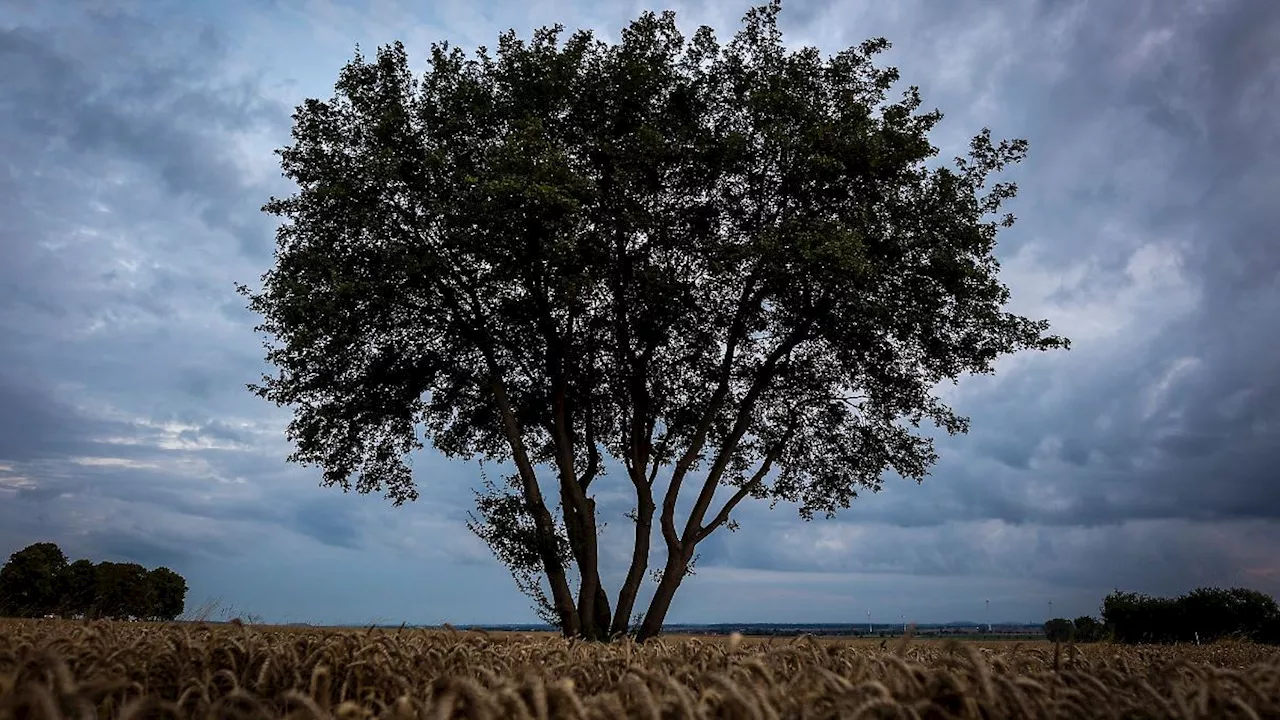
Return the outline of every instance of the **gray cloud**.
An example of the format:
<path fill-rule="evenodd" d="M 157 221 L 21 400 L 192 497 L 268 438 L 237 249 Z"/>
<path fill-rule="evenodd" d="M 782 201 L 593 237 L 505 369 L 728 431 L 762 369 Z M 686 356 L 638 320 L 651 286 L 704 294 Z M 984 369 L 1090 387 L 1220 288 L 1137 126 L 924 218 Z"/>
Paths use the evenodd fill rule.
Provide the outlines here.
<path fill-rule="evenodd" d="M 987 68 L 987 106 L 996 108 L 996 127 L 1031 139 L 1031 157 L 1016 174 L 1024 193 L 1013 208 L 1023 221 L 1005 236 L 1001 252 L 1019 310 L 1048 319 L 1077 342 L 1069 355 L 1009 362 L 996 377 L 967 380 L 953 397 L 956 408 L 974 417 L 971 435 L 938 441 L 943 460 L 922 488 L 890 483 L 884 493 L 863 497 L 831 527 L 842 533 L 871 525 L 895 540 L 911 535 L 901 555 L 872 538 L 845 572 L 876 572 L 885 561 L 898 573 L 993 572 L 962 529 L 996 519 L 1018 533 L 1042 533 L 1017 541 L 1023 559 L 1044 581 L 1174 588 L 1202 582 L 1262 583 L 1274 592 L 1275 577 L 1241 571 L 1241 542 L 1185 540 L 1273 531 L 1280 516 L 1280 488 L 1274 469 L 1280 461 L 1280 394 L 1274 370 L 1280 360 L 1280 293 L 1274 281 L 1280 257 L 1274 241 L 1280 207 L 1265 199 L 1276 196 L 1277 105 L 1280 11 L 1260 3 L 1217 3 L 1201 12 L 1168 3 L 1045 3 L 1035 14 L 986 5 L 973 26 L 999 15 L 1001 40 L 971 50 L 965 60 Z M 770 556 L 786 532 L 758 507 L 743 511 L 744 533 L 708 543 L 705 561 L 731 566 L 814 568 L 810 528 L 793 553 Z M 951 50 L 911 46 L 916 52 L 893 57 L 909 82 L 924 76 L 926 104 L 965 106 L 960 93 L 928 81 L 927 69 Z M 1054 551 L 1054 539 L 1084 528 L 1097 540 L 1089 556 Z M 902 22 L 926 38 L 970 32 L 947 24 L 945 14 L 921 23 L 908 13 Z M 814 2 L 784 8 L 784 18 L 798 26 L 839 15 Z M 953 126 L 990 122 L 978 112 L 950 116 Z M 1127 552 L 1105 551 L 1120 535 Z"/>
<path fill-rule="evenodd" d="M 1116 106 L 1141 112 L 1149 135 L 1167 137 L 1171 177 L 1143 184 L 1172 190 L 1163 201 L 1140 195 L 1142 204 L 1124 213 L 1148 239 L 1171 235 L 1182 239 L 1180 269 L 1200 301 L 1169 323 L 1128 361 L 1103 367 L 1071 368 L 1076 397 L 1040 417 L 1011 406 L 1030 393 L 1010 392 L 993 427 L 1006 433 L 1005 420 L 1044 436 L 1058 435 L 1057 458 L 1080 469 L 1053 481 L 1095 491 L 1104 485 L 1099 472 L 1126 471 L 1126 476 L 1105 481 L 1114 490 L 1106 507 L 1113 520 L 1120 517 L 1223 518 L 1280 518 L 1280 497 L 1273 468 L 1280 457 L 1280 388 L 1273 370 L 1280 357 L 1280 289 L 1274 283 L 1280 260 L 1274 241 L 1280 207 L 1261 199 L 1275 196 L 1277 173 L 1268 160 L 1280 147 L 1275 97 L 1280 89 L 1280 66 L 1275 49 L 1280 38 L 1280 10 L 1267 4 L 1229 1 L 1197 10 L 1160 3 L 1126 3 L 1080 10 L 1081 4 L 1055 4 L 1048 17 L 1075 12 L 1072 52 L 1065 64 L 1076 72 L 1045 91 L 1071 101 L 1053 105 L 1083 114 L 1097 111 L 1098 101 L 1110 95 Z M 1084 521 L 1101 508 L 1088 503 L 1077 512 Z M 1122 168 L 1134 155 L 1115 153 L 1112 161 Z M 1064 237 L 1057 252 L 1073 251 Z M 1099 462 L 1080 464 L 1092 452 Z M 1047 122 L 1056 135 L 1066 131 Z"/>
<path fill-rule="evenodd" d="M 178 516 L 205 527 L 234 522 L 268 523 L 346 545 L 355 541 L 356 530 L 325 526 L 303 509 L 291 509 L 271 492 L 297 486 L 299 473 L 285 468 L 282 423 L 266 431 L 243 386 L 257 377 L 261 363 L 231 281 L 252 279 L 272 245 L 271 224 L 256 208 L 276 187 L 251 178 L 245 171 L 245 138 L 257 133 L 288 134 L 288 105 L 262 93 L 255 79 L 217 72 L 226 66 L 227 47 L 216 27 L 197 25 L 176 29 L 136 14 L 83 6 L 52 23 L 0 28 L 0 59 L 8 70 L 0 80 L 0 147 L 8 160 L 0 209 L 7 221 L 0 231 L 0 322 L 5 372 L 0 384 L 0 461 L 6 465 L 4 488 L 17 501 L 0 506 L 6 546 L 25 541 L 17 526 L 32 512 L 90 555 L 182 564 L 184 558 L 240 554 L 239 544 L 214 532 L 193 545 Z M 107 524 L 89 520 L 92 505 L 122 509 Z"/>
<path fill-rule="evenodd" d="M 1200 523 L 1184 521 L 1132 521 L 1099 527 L 1016 524 L 988 520 L 946 523 L 927 530 L 870 522 L 856 525 L 837 523 L 765 523 L 732 535 L 714 536 L 700 558 L 700 566 L 853 575 L 942 576 L 999 578 L 1040 583 L 1069 593 L 1074 589 L 1092 589 L 1098 598 L 1115 587 L 1142 588 L 1150 592 L 1178 594 L 1190 587 L 1244 585 L 1272 593 L 1280 592 L 1280 569 L 1267 549 L 1280 539 L 1280 529 L 1267 522 Z"/>
<path fill-rule="evenodd" d="M 1048 599 L 1085 613 L 1113 586 L 1176 593 L 1196 584 L 1244 584 L 1276 592 L 1280 569 L 1262 549 L 1280 541 L 1280 416 L 1280 286 L 1276 285 L 1280 136 L 1280 5 L 1239 0 L 1211 3 L 1050 1 L 1006 4 L 788 0 L 781 15 L 785 40 L 834 51 L 879 34 L 896 44 L 887 58 L 947 116 L 935 140 L 950 158 L 983 126 L 1031 141 L 1031 157 L 1011 175 L 1023 189 L 999 252 L 1018 312 L 1048 318 L 1076 343 L 1071 353 L 1011 358 L 994 377 L 970 378 L 945 393 L 974 423 L 970 436 L 938 439 L 942 460 L 923 486 L 893 479 L 834 521 L 800 524 L 789 507 L 744 506 L 740 534 L 715 534 L 702 549 L 702 570 L 678 598 L 672 620 L 781 619 L 801 614 L 837 618 L 855 603 L 890 608 L 908 596 L 920 620 L 967 614 L 982 592 L 1008 617 L 1035 617 Z M 269 265 L 273 222 L 257 210 L 269 195 L 288 193 L 269 151 L 288 141 L 289 108 L 307 96 L 325 96 L 357 40 L 368 50 L 403 33 L 420 68 L 428 42 L 447 36 L 469 50 L 501 31 L 559 21 L 612 36 L 636 11 L 618 2 L 579 8 L 507 3 L 486 8 L 317 2 L 303 16 L 282 4 L 176 7 L 79 2 L 25 5 L 0 27 L 0 313 L 0 555 L 40 539 L 56 539 L 71 555 L 169 565 L 190 577 L 193 601 L 215 595 L 278 619 L 352 620 L 341 612 L 477 621 L 527 618 L 524 602 L 463 524 L 477 468 L 424 453 L 414 459 L 424 499 L 406 508 L 317 488 L 318 471 L 285 465 L 287 415 L 244 391 L 263 369 L 253 318 L 230 288 L 254 279 Z M 614 588 L 629 556 L 626 481 L 617 472 L 597 485 L 605 532 L 606 577 Z M 710 21 L 727 40 L 747 4 L 699 3 L 677 8 L 683 30 Z M 399 588 L 399 572 L 421 566 L 421 578 Z"/>
<path fill-rule="evenodd" d="M 79 416 L 71 409 L 59 403 L 42 391 L 39 385 L 24 383 L 6 374 L 0 374 L 0 458 L 18 462 L 83 452 L 91 445 L 87 434 L 95 429 L 102 431 L 109 427 L 109 423 L 97 423 Z"/>

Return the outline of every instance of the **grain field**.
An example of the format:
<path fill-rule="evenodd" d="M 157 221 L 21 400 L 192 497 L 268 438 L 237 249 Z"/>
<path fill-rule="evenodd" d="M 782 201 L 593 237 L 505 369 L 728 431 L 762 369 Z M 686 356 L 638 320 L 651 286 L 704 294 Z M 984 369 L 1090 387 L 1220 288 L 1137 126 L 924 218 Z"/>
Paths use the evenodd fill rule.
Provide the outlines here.
<path fill-rule="evenodd" d="M 1169 647 L 907 641 L 873 642 L 817 640 L 663 639 L 642 645 L 570 643 L 556 637 L 443 630 L 342 630 L 259 628 L 242 625 L 159 624 L 45 621 L 0 621 L 0 720 L 190 718 L 396 719 L 461 718 L 949 718 L 1280 718 L 1280 651 L 1246 643 Z"/>

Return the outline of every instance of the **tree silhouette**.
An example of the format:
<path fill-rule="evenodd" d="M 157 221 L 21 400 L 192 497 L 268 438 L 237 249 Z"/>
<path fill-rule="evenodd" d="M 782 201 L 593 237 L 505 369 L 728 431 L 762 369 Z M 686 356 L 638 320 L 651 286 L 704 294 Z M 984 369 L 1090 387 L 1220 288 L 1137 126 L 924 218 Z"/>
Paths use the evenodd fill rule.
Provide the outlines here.
<path fill-rule="evenodd" d="M 1280 620 L 1280 607 L 1273 597 L 1259 591 L 1243 588 L 1199 588 L 1176 598 L 1164 598 L 1117 590 L 1104 598 L 1101 609 L 1104 622 L 1116 641 L 1128 643 L 1210 641 L 1226 637 L 1250 638 L 1260 642 L 1274 642 L 1274 630 Z"/>
<path fill-rule="evenodd" d="M 62 609 L 66 615 L 93 616 L 97 595 L 97 569 L 93 562 L 87 559 L 79 559 L 69 565 L 64 572 L 61 583 L 63 600 Z"/>
<path fill-rule="evenodd" d="M 1044 623 L 1043 628 L 1047 639 L 1051 642 L 1066 642 L 1073 639 L 1075 631 L 1072 621 L 1064 618 L 1053 618 Z"/>
<path fill-rule="evenodd" d="M 97 592 L 95 604 L 96 613 L 103 617 L 120 619 L 129 617 L 144 618 L 149 616 L 152 603 L 151 594 L 147 582 L 147 571 L 143 566 L 133 563 L 100 562 L 96 567 L 96 586 Z"/>
<path fill-rule="evenodd" d="M 993 142 L 985 129 L 952 168 L 924 165 L 938 153 L 926 137 L 942 113 L 923 111 L 916 87 L 887 102 L 897 71 L 871 62 L 889 43 L 878 38 L 824 60 L 813 47 L 788 53 L 781 44 L 777 2 L 748 11 L 741 31 L 723 48 L 705 26 L 686 43 L 670 14 L 643 13 L 609 46 L 583 30 L 559 45 L 560 27 L 539 29 L 527 45 L 511 31 L 500 36 L 496 56 L 434 45 L 427 74 L 415 79 L 399 42 L 346 65 L 328 102 L 309 98 L 296 110 L 292 144 L 279 151 L 284 171 L 300 190 L 263 208 L 282 219 L 275 262 L 258 293 L 241 286 L 269 339 L 267 358 L 279 372 L 250 389 L 293 410 L 291 461 L 322 467 L 324 485 L 386 494 L 397 506 L 418 496 L 405 456 L 421 446 L 419 427 L 443 455 L 511 463 L 501 483 L 487 483 L 471 525 L 564 634 L 602 640 L 626 632 L 648 565 L 655 524 L 666 553 L 637 638 L 656 636 L 701 543 L 750 498 L 794 503 L 803 519 L 844 509 L 863 490 L 877 491 L 887 470 L 920 481 L 936 458 L 931 439 L 912 431 L 927 420 L 955 434 L 968 424 L 933 393 L 942 380 L 991 371 L 994 359 L 1017 350 L 1064 348 L 1068 342 L 1045 334 L 1049 324 L 1002 312 L 1009 297 L 993 256 L 1001 206 L 1016 188 L 987 178 L 1025 156 L 1025 140 Z M 634 494 L 634 546 L 629 567 L 613 607 L 600 578 L 599 521 L 593 491 L 612 461 Z M 692 503 L 680 508 L 681 491 L 692 487 Z"/>
<path fill-rule="evenodd" d="M 39 617 L 56 612 L 59 608 L 61 593 L 60 579 L 67 565 L 67 558 L 55 543 L 39 542 L 28 546 L 12 554 L 0 571 L 0 615 L 24 617 Z"/>
<path fill-rule="evenodd" d="M 96 564 L 85 558 L 68 564 L 62 550 L 54 543 L 36 543 L 14 554 L 0 570 L 0 616 L 40 617 L 45 615 L 172 620 L 183 612 L 187 588 L 185 578 L 168 568 L 162 567 L 149 571 L 139 564 L 106 562 Z"/>
<path fill-rule="evenodd" d="M 159 567 L 148 572 L 146 577 L 151 605 L 147 617 L 160 620 L 172 620 L 184 612 L 187 587 L 184 577 L 166 567 Z"/>

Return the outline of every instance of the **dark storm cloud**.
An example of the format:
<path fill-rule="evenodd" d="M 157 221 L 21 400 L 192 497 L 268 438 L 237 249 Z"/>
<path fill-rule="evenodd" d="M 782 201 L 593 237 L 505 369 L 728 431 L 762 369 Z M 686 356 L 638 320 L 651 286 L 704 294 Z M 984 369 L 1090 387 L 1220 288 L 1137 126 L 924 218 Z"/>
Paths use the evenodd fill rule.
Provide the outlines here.
<path fill-rule="evenodd" d="M 328 546 L 350 549 L 360 548 L 372 523 L 366 509 L 354 508 L 351 499 L 323 494 L 309 484 L 261 478 L 261 486 L 237 485 L 211 478 L 193 480 L 179 464 L 158 464 L 152 467 L 135 460 L 130 465 L 89 465 L 71 466 L 49 463 L 26 465 L 23 477 L 38 477 L 40 482 L 31 487 L 18 486 L 0 505 L 0 545 L 17 548 L 29 543 L 33 537 L 52 537 L 67 550 L 100 559 L 127 559 L 148 564 L 190 564 L 203 560 L 241 557 L 254 553 L 255 542 L 239 528 L 271 528 L 309 538 Z M 0 499 L 13 478 L 0 471 Z"/>
<path fill-rule="evenodd" d="M 884 575 L 904 577 L 977 577 L 1043 582 L 1061 589 L 1077 588 L 1095 591 L 1098 599 L 1115 587 L 1161 593 L 1179 594 L 1192 587 L 1245 585 L 1270 593 L 1280 592 L 1280 569 L 1268 549 L 1280 541 L 1280 530 L 1272 523 L 1257 522 L 1212 524 L 1178 520 L 1142 521 L 1095 527 L 1048 526 L 1025 523 L 1012 526 L 998 521 L 954 522 L 932 526 L 928 531 L 870 521 L 861 524 L 765 521 L 736 534 L 712 535 L 700 549 L 699 567 L 826 573 L 851 576 Z"/>
<path fill-rule="evenodd" d="M 25 461 L 83 453 L 92 446 L 91 435 L 96 432 L 109 432 L 115 424 L 82 418 L 72 409 L 58 402 L 28 377 L 25 381 L 0 371 L 0 461 Z"/>
<path fill-rule="evenodd" d="M 256 191 L 230 161 L 225 133 L 288 125 L 289 107 L 261 94 L 255 79 L 215 80 L 208 70 L 223 58 L 228 48 L 210 25 L 181 28 L 162 26 L 135 14 L 85 10 L 69 12 L 54 28 L 21 27 L 0 29 L 0 56 L 10 70 L 0 82 L 0 91 L 12 107 L 13 138 L 44 141 L 27 151 L 66 150 L 85 160 L 125 159 L 147 168 L 175 198 L 194 197 L 206 203 L 200 214 L 209 225 L 237 235 L 245 249 L 261 252 L 260 226 L 251 196 Z"/>
<path fill-rule="evenodd" d="M 82 539 L 80 544 L 91 549 L 90 556 L 94 561 L 136 562 L 148 568 L 161 566 L 186 569 L 197 563 L 206 552 L 213 551 L 214 556 L 221 557 L 227 553 L 208 547 L 193 548 L 183 543 L 168 541 L 140 528 L 131 530 L 116 528 L 102 528 L 91 531 Z"/>
<path fill-rule="evenodd" d="M 989 68 L 992 112 L 949 113 L 949 121 L 974 128 L 998 120 L 999 131 L 1031 139 L 1031 158 L 1014 174 L 1023 191 L 1012 207 L 1021 223 L 1002 235 L 1000 253 L 1017 302 L 1030 296 L 1033 316 L 1049 318 L 1056 331 L 1077 336 L 1071 353 L 1007 366 L 994 377 L 965 380 L 951 404 L 974 420 L 970 435 L 938 439 L 941 461 L 922 486 L 890 478 L 883 493 L 863 495 L 833 523 L 796 526 L 788 508 L 742 507 L 743 533 L 713 536 L 700 550 L 707 566 L 917 574 L 1007 574 L 1087 587 L 1119 586 L 1177 593 L 1197 584 L 1245 584 L 1275 592 L 1280 575 L 1275 559 L 1255 549 L 1276 542 L 1280 510 L 1280 329 L 1280 237 L 1280 168 L 1280 4 L 1226 1 L 1195 11 L 1188 3 L 1043 3 L 1038 14 L 1023 16 L 1004 5 L 1004 36 L 973 51 Z M 923 84 L 926 104 L 948 110 L 963 98 L 924 72 L 945 53 L 896 41 L 914 51 L 890 58 L 907 81 Z M 836 16 L 814 2 L 786 4 L 783 25 Z M 942 14 L 900 30 L 933 37 L 970 32 L 935 21 Z M 870 533 L 837 542 L 821 533 L 853 533 L 862 527 Z M 1028 276 L 1025 252 L 1031 252 L 1042 269 Z"/>
<path fill-rule="evenodd" d="M 253 459 L 237 461 L 263 475 L 262 455 L 247 451 L 267 438 L 210 414 L 239 406 L 244 382 L 255 379 L 259 361 L 227 341 L 228 332 L 200 314 L 232 299 L 230 278 L 219 281 L 209 270 L 228 261 L 209 261 L 230 247 L 260 262 L 271 245 L 270 225 L 256 209 L 272 188 L 250 179 L 240 165 L 240 138 L 259 130 L 288 131 L 287 106 L 260 93 L 256 81 L 214 72 L 225 65 L 226 46 L 212 28 L 193 23 L 169 28 L 123 8 L 96 8 L 83 4 L 47 15 L 16 16 L 30 23 L 0 27 L 0 153 L 6 160 L 0 179 L 0 247 L 6 260 L 0 266 L 0 463 L 9 463 L 17 498 L 28 503 L 56 499 L 68 493 L 151 504 L 199 517 L 274 520 L 288 514 L 262 512 L 260 502 L 205 501 L 180 481 L 191 472 L 218 475 L 216 450 L 202 466 L 170 462 L 194 446 L 237 446 Z M 161 426 L 167 418 L 187 420 L 176 432 Z M 0 516 L 30 511 L 6 502 Z M 77 465 L 86 458 L 116 465 Z"/>
<path fill-rule="evenodd" d="M 1074 357 L 1046 371 L 1010 377 L 976 405 L 974 434 L 946 446 L 957 450 L 969 442 L 1014 469 L 1025 469 L 1038 442 L 1052 437 L 1057 466 L 1028 473 L 1017 482 L 1076 488 L 1078 502 L 1067 512 L 1023 507 L 1022 516 L 1039 521 L 1117 522 L 1126 518 L 1280 518 L 1280 485 L 1273 469 L 1280 458 L 1280 381 L 1273 369 L 1280 363 L 1280 244 L 1276 243 L 1280 217 L 1280 172 L 1273 161 L 1280 153 L 1280 11 L 1275 3 L 1225 2 L 1194 11 L 1188 4 L 1137 3 L 1057 3 L 1047 6 L 1046 23 L 1069 17 L 1070 54 L 1062 60 L 1071 73 L 1040 91 L 1055 112 L 1030 117 L 1033 135 L 1070 138 L 1070 124 L 1113 108 L 1119 118 L 1135 112 L 1146 120 L 1148 135 L 1167 138 L 1174 177 L 1150 178 L 1150 186 L 1171 189 L 1162 199 L 1129 187 L 1125 194 L 1145 200 L 1123 213 L 1136 230 L 1157 241 L 1175 233 L 1184 251 L 1180 268 L 1200 302 L 1140 347 L 1102 351 L 1077 341 Z M 1061 238 L 1049 251 L 1064 259 L 1099 240 L 1087 235 Z M 1064 384 L 1073 390 L 1047 402 L 1038 400 Z M 1133 159 L 1116 147 L 1112 162 L 1118 167 Z M 1037 176 L 1025 180 L 1023 193 L 1035 197 Z M 1109 147 L 1105 132 L 1084 139 Z M 1081 181 L 1106 182 L 1106 176 L 1084 176 Z M 1069 380 L 1048 376 L 1070 368 Z M 1071 173 L 1070 165 L 1041 174 Z M 962 484 L 975 491 L 981 480 Z"/>
<path fill-rule="evenodd" d="M 833 522 L 798 523 L 792 507 L 743 506 L 741 533 L 717 532 L 699 549 L 706 574 L 682 590 L 751 596 L 739 611 L 793 620 L 797 601 L 848 606 L 814 577 L 875 577 L 883 597 L 931 586 L 931 619 L 952 619 L 950 583 L 975 590 L 993 576 L 1031 596 L 1047 587 L 1068 588 L 1090 603 L 1112 586 L 1176 593 L 1196 584 L 1246 584 L 1279 591 L 1280 566 L 1261 549 L 1277 545 L 1280 381 L 1277 223 L 1277 3 L 1068 2 L 834 3 L 787 0 L 781 18 L 786 43 L 819 40 L 830 53 L 882 33 L 896 45 L 887 58 L 947 116 L 934 139 L 949 159 L 982 127 L 1031 140 L 1031 157 L 1010 176 L 1021 184 L 1017 226 L 1002 235 L 1000 253 L 1017 302 L 1077 341 L 1071 353 L 1014 362 L 993 377 L 964 381 L 951 403 L 974 420 L 971 435 L 938 441 L 942 460 L 922 487 L 893 477 Z M 270 263 L 272 221 L 257 210 L 268 196 L 288 193 L 269 150 L 288 141 L 289 107 L 303 99 L 296 86 L 273 97 L 265 84 L 271 72 L 307 77 L 308 95 L 326 96 L 358 33 L 367 48 L 408 32 L 419 70 L 427 38 L 491 38 L 508 25 L 604 25 L 613 36 L 636 12 L 613 5 L 501 16 L 500 24 L 456 9 L 457 23 L 441 30 L 393 2 L 357 9 L 318 1 L 305 16 L 264 15 L 257 38 L 240 26 L 236 6 L 84 3 L 37 4 L 0 22 L 0 545 L 55 539 L 72 555 L 170 565 L 188 576 L 200 593 L 271 598 L 277 610 L 334 618 L 361 594 L 344 580 L 339 610 L 306 601 L 332 595 L 337 574 L 391 583 L 405 563 L 429 559 L 432 578 L 449 573 L 457 607 L 478 608 L 477 586 L 524 606 L 502 571 L 463 526 L 476 468 L 425 453 L 414 463 L 424 500 L 403 508 L 318 487 L 319 471 L 286 465 L 286 415 L 244 391 L 263 368 L 254 323 L 230 285 L 254 280 Z M 602 555 L 613 590 L 629 558 L 631 531 L 621 514 L 635 505 L 620 471 L 598 484 L 597 502 L 607 524 Z M 683 31 L 710 19 L 727 41 L 746 7 L 698 5 L 679 17 Z M 773 573 L 778 601 L 742 592 L 756 570 Z M 419 611 L 417 593 L 389 587 L 384 601 Z M 708 619 L 722 619 L 723 603 L 703 599 Z M 315 47 L 325 30 L 335 38 L 322 54 Z"/>
<path fill-rule="evenodd" d="M 292 504 L 291 526 L 294 531 L 313 538 L 327 545 L 341 548 L 358 549 L 363 535 L 362 518 L 353 510 L 351 498 L 340 496 L 334 493 L 327 493 L 323 495 L 316 495 Z"/>
<path fill-rule="evenodd" d="M 1280 244 L 1276 243 L 1280 217 L 1280 172 L 1274 162 L 1280 151 L 1280 7 L 1273 3 L 1225 2 L 1194 11 L 1189 5 L 1150 3 L 1090 4 L 1073 31 L 1072 76 L 1051 90 L 1064 106 L 1094 110 L 1105 99 L 1142 112 L 1152 128 L 1177 141 L 1173 200 L 1194 198 L 1194 203 L 1150 203 L 1134 214 L 1153 238 L 1175 230 L 1186 239 L 1182 270 L 1199 294 L 1200 304 L 1130 358 L 1077 377 L 1078 397 L 1056 407 L 1037 424 L 1032 414 L 1002 403 L 1000 418 L 1061 438 L 1055 455 L 1072 470 L 1054 482 L 1078 481 L 1081 488 L 1107 494 L 1109 502 L 1082 504 L 1071 516 L 1087 522 L 1128 517 L 1280 519 L 1280 489 L 1274 469 L 1280 459 L 1280 382 L 1273 369 L 1280 363 Z M 1051 13 L 1071 13 L 1076 4 L 1056 3 Z M 1097 429 L 1096 419 L 1113 414 L 1109 427 Z M 1028 388 L 1008 394 L 1012 399 L 1033 396 Z M 1122 470 L 1130 475 L 1107 479 L 1106 472 Z M 1085 462 L 1092 451 L 1101 462 Z"/>
<path fill-rule="evenodd" d="M 30 490 L 20 489 L 11 496 L 0 490 L 0 547 L 17 549 L 33 542 L 45 540 L 57 542 L 71 558 L 138 562 L 150 566 L 162 564 L 178 569 L 215 558 L 234 558 L 252 551 L 236 531 L 252 514 L 206 512 L 184 513 L 191 505 L 189 498 L 170 503 L 175 495 L 166 491 L 138 493 L 139 473 L 99 468 L 62 469 L 45 464 L 27 467 L 27 473 L 40 477 L 40 484 Z M 0 473 L 0 485 L 7 485 L 5 473 Z"/>
<path fill-rule="evenodd" d="M 1139 2 L 1099 4 L 1075 2 L 1046 3 L 1046 23 L 1072 15 L 1072 52 L 1066 62 L 1072 73 L 1047 91 L 1059 113 L 1046 117 L 1047 127 L 1057 131 L 1099 110 L 1099 101 L 1141 113 L 1151 131 L 1176 139 L 1176 184 L 1184 189 L 1166 205 L 1152 203 L 1143 209 L 1153 229 L 1164 229 L 1192 222 L 1204 236 L 1193 248 L 1196 272 L 1210 291 L 1253 291 L 1253 284 L 1273 278 L 1280 261 L 1266 221 L 1275 218 L 1274 192 L 1278 178 L 1270 158 L 1280 150 L 1276 99 L 1280 94 L 1280 73 L 1276 47 L 1280 46 L 1280 5 L 1232 0 L 1195 6 L 1190 3 Z"/>

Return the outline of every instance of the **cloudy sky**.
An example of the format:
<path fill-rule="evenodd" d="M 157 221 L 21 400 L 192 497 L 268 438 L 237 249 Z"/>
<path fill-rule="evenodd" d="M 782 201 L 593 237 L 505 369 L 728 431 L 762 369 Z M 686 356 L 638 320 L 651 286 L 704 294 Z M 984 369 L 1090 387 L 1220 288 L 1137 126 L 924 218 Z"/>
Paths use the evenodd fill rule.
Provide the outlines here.
<path fill-rule="evenodd" d="M 1047 318 L 1075 343 L 1072 351 L 1008 357 L 993 376 L 966 379 L 946 395 L 974 423 L 971 434 L 939 443 L 941 461 L 923 485 L 899 481 L 832 521 L 803 522 L 790 510 L 746 507 L 740 532 L 713 535 L 668 617 L 673 622 L 820 621 L 984 619 L 984 598 L 995 621 L 1090 613 L 1112 588 L 1174 595 L 1201 585 L 1242 585 L 1280 594 L 1280 133 L 1280 4 L 1248 0 L 786 1 L 780 22 L 788 46 L 815 45 L 828 54 L 881 34 L 895 45 L 883 58 L 947 115 L 934 138 L 950 158 L 985 124 L 999 137 L 1027 137 L 1031 156 L 1011 174 L 1022 190 L 999 252 L 1018 313 Z M 232 285 L 255 282 L 271 263 L 274 224 L 258 209 L 269 196 L 291 192 L 270 151 L 288 142 L 292 108 L 306 97 L 326 97 L 358 42 L 366 51 L 401 38 L 419 72 L 432 41 L 493 46 L 500 31 L 561 23 L 613 40 L 644 9 L 673 9 L 686 36 L 704 23 L 731 37 L 750 1 L 705 2 L 309 0 L 238 1 L 0 0 L 0 557 L 41 539 L 58 542 L 70 556 L 170 566 L 189 578 L 188 608 L 210 601 L 275 622 L 532 622 L 527 600 L 464 524 L 479 468 L 426 453 L 414 460 L 422 498 L 406 507 L 318 487 L 319 471 L 288 466 L 283 430 L 290 416 L 244 390 L 263 370 L 261 340 Z M 622 510 L 604 487 L 606 578 L 615 593 L 629 553 Z"/>

